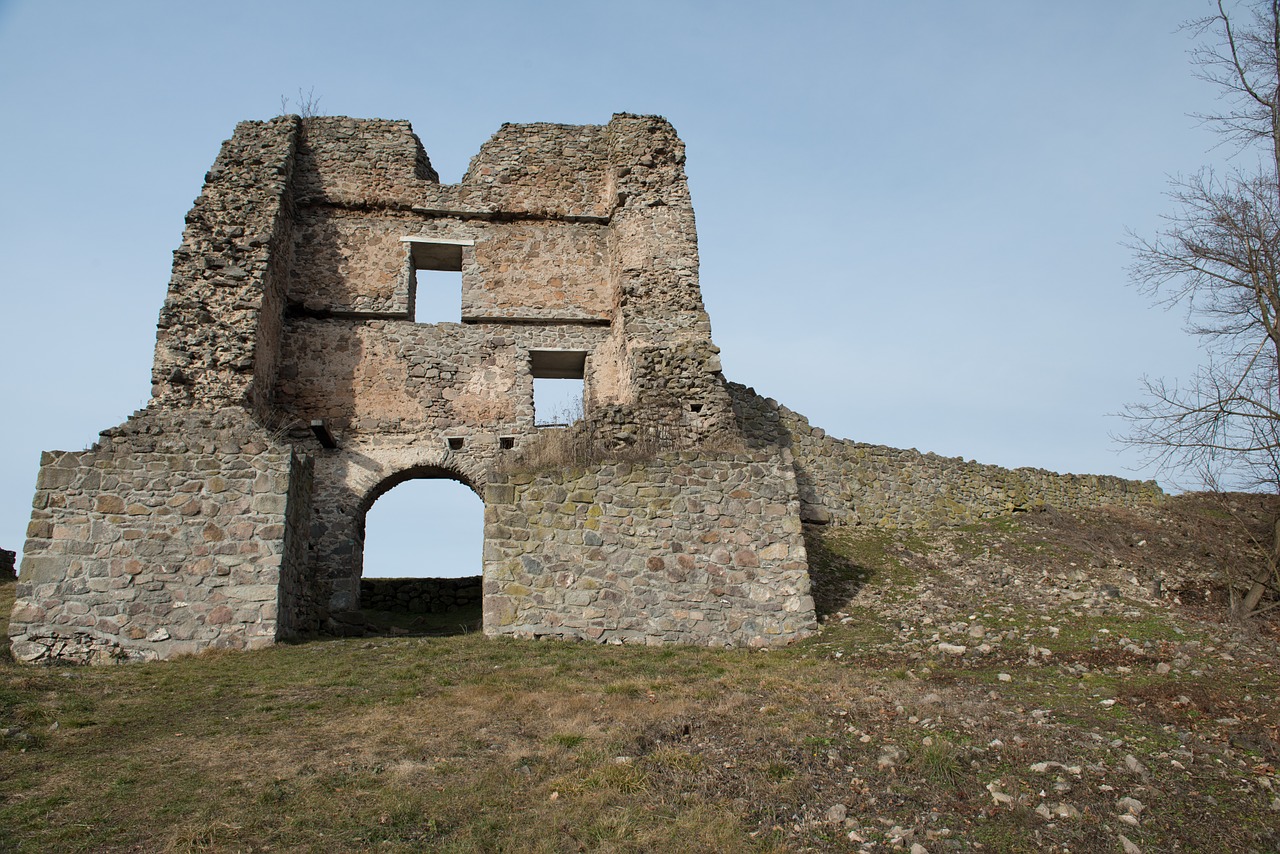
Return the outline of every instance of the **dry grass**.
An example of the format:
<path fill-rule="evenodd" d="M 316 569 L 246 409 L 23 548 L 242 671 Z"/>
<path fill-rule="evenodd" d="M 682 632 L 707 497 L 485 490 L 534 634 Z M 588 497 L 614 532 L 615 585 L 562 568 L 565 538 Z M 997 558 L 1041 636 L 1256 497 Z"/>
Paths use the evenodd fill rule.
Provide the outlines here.
<path fill-rule="evenodd" d="M 1116 850 L 1119 831 L 1148 850 L 1263 851 L 1275 848 L 1275 756 L 1269 741 L 1280 684 L 1274 655 L 1238 651 L 1228 660 L 1206 653 L 1203 662 L 1153 682 L 1151 660 L 1093 640 L 1121 635 L 1158 653 L 1162 644 L 1217 632 L 1173 611 L 1144 609 L 1140 617 L 1056 614 L 1052 638 L 1038 615 L 982 592 L 1001 629 L 1022 631 L 1053 651 L 1050 661 L 1027 661 L 1024 643 L 982 659 L 923 655 L 893 639 L 894 615 L 933 578 L 918 541 L 814 532 L 834 583 L 851 585 L 820 636 L 785 650 L 766 652 L 669 647 L 658 649 L 487 639 L 480 635 L 324 640 L 244 654 L 211 654 L 164 663 L 95 669 L 31 668 L 0 661 L 0 851 L 432 851 L 453 852 L 893 850 L 895 826 L 931 850 Z M 1034 812 L 1042 791 L 1081 810 L 1079 819 L 1046 819 Z M 1131 794 L 1147 805 L 1139 828 L 1117 823 L 1116 798 Z M 1081 766 L 1081 773 L 1029 770 L 1045 760 Z M 987 532 L 1011 548 L 1020 534 L 1003 526 Z M 1148 778 L 1124 769 L 1126 753 L 1142 758 Z M 13 585 L 0 586 L 0 611 L 7 616 Z M 996 804 L 988 786 L 997 784 L 1014 802 Z M 828 818 L 836 804 L 848 808 L 844 822 Z"/>

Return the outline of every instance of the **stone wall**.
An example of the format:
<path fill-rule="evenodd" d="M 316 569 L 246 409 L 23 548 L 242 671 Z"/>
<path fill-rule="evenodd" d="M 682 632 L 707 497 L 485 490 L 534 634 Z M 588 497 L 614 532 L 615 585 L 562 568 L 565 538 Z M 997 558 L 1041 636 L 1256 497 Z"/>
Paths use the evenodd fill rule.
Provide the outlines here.
<path fill-rule="evenodd" d="M 299 202 L 325 203 L 349 207 L 405 207 L 428 186 L 438 185 L 438 177 L 409 122 L 329 116 L 301 119 L 297 147 L 298 171 L 293 190 Z"/>
<path fill-rule="evenodd" d="M 742 385 L 731 382 L 729 386 L 740 427 L 753 446 L 788 448 L 794 457 L 803 517 L 806 521 L 905 527 L 968 523 L 978 519 L 1053 506 L 1061 509 L 1102 505 L 1143 506 L 1160 502 L 1164 494 L 1154 481 L 1135 481 L 1111 476 L 1062 474 L 1031 468 L 1010 469 L 916 451 L 862 443 L 832 437 L 800 415 Z"/>
<path fill-rule="evenodd" d="M 480 149 L 457 188 L 457 207 L 545 218 L 607 219 L 615 203 L 608 152 L 609 126 L 569 125 L 547 123 L 509 124 L 503 125 Z"/>
<path fill-rule="evenodd" d="M 609 321 L 613 309 L 605 261 L 608 228 L 598 224 L 549 220 L 506 224 L 499 228 L 478 224 L 471 229 L 476 245 L 471 255 L 475 267 L 464 271 L 461 314 L 465 320 L 532 320 Z"/>
<path fill-rule="evenodd" d="M 511 474 L 492 480 L 486 491 L 484 569 L 486 634 L 590 639 L 605 642 L 769 646 L 802 638 L 816 629 L 794 474 L 787 455 L 763 453 L 734 455 L 672 453 L 646 463 L 605 463 L 583 469 Z"/>
<path fill-rule="evenodd" d="M 414 323 L 406 321 L 299 318 L 290 320 L 286 330 L 276 401 L 277 412 L 289 420 L 308 421 L 320 417 L 345 433 L 383 435 L 441 430 L 457 436 L 523 432 L 534 427 L 533 386 L 529 352 L 541 349 L 571 349 L 593 354 L 609 332 L 599 327 L 544 324 L 505 327 L 499 332 L 479 325 Z"/>
<path fill-rule="evenodd" d="M 247 406 L 260 416 L 266 415 L 272 387 L 292 244 L 292 205 L 289 189 L 300 122 L 297 117 L 283 117 L 267 122 L 241 122 L 222 148 L 190 213 L 181 246 L 176 250 L 168 293 L 160 313 L 152 377 L 152 404 L 169 408 Z"/>
<path fill-rule="evenodd" d="M 408 248 L 400 238 L 418 229 L 420 218 L 410 214 L 384 212 L 374 216 L 367 212 L 320 206 L 300 206 L 295 226 L 294 263 L 290 270 L 288 297 L 291 305 L 310 313 L 355 313 L 408 318 L 409 296 L 405 270 Z"/>
<path fill-rule="evenodd" d="M 366 609 L 411 613 L 446 613 L 467 607 L 479 605 L 482 599 L 482 576 L 472 576 L 459 578 L 362 578 L 360 582 L 360 607 Z"/>
<path fill-rule="evenodd" d="M 305 465 L 236 409 L 179 416 L 142 411 L 121 427 L 103 433 L 101 442 L 85 452 L 47 452 L 42 459 L 10 628 L 14 656 L 21 661 L 60 660 L 86 662 L 167 658 L 207 647 L 257 648 L 288 634 L 279 617 L 281 584 L 300 574 L 301 549 L 288 546 L 290 485 L 305 482 Z"/>

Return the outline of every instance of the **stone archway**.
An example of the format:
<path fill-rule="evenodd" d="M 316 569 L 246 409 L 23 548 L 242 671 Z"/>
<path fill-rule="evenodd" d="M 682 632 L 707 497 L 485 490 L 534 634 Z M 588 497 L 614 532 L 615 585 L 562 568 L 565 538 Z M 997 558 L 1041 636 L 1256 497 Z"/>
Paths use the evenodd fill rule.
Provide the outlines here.
<path fill-rule="evenodd" d="M 363 547 L 367 532 L 367 518 L 377 501 L 396 488 L 413 481 L 428 480 L 442 480 L 453 481 L 472 491 L 481 500 L 481 510 L 483 514 L 483 494 L 468 478 L 453 469 L 430 465 L 413 467 L 390 476 L 376 485 L 361 501 L 358 524 L 358 533 Z M 361 560 L 361 576 L 366 568 Z M 479 575 L 479 563 L 476 568 Z"/>
<path fill-rule="evenodd" d="M 378 634 L 445 635 L 481 631 L 483 574 L 482 564 L 484 503 L 471 487 L 453 472 L 432 466 L 411 469 L 388 478 L 372 491 L 358 525 L 360 558 L 359 609 L 367 632 Z"/>
<path fill-rule="evenodd" d="M 341 629 L 342 615 L 358 612 L 360 583 L 363 573 L 363 552 L 366 515 L 377 499 L 400 484 L 419 478 L 442 478 L 459 482 L 482 499 L 487 477 L 486 461 L 447 448 L 416 446 L 363 446 L 354 444 L 319 456 L 315 459 L 312 523 L 312 562 L 319 600 L 323 603 L 330 629 Z"/>

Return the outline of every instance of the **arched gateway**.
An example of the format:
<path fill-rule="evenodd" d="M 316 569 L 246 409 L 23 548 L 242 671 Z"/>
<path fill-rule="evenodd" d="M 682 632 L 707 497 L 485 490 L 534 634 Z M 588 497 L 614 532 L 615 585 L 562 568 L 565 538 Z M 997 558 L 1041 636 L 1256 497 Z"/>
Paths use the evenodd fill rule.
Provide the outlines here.
<path fill-rule="evenodd" d="M 407 465 L 398 465 L 392 468 L 381 467 L 375 472 L 362 469 L 352 482 L 336 485 L 336 493 L 359 498 L 353 508 L 335 502 L 340 511 L 333 515 L 336 521 L 335 530 L 339 535 L 335 540 L 343 544 L 352 542 L 351 558 L 347 563 L 334 562 L 335 570 L 342 569 L 347 571 L 335 573 L 329 607 L 332 612 L 350 611 L 360 607 L 359 583 L 364 573 L 364 551 L 367 515 L 377 500 L 396 487 L 415 479 L 442 479 L 456 481 L 473 492 L 483 500 L 484 486 L 484 472 L 465 472 L 462 460 L 451 459 L 451 454 L 435 451 L 408 457 L 421 456 Z M 371 478 L 382 473 L 382 478 L 370 483 Z M 424 550 L 430 549 L 429 544 L 423 543 Z"/>

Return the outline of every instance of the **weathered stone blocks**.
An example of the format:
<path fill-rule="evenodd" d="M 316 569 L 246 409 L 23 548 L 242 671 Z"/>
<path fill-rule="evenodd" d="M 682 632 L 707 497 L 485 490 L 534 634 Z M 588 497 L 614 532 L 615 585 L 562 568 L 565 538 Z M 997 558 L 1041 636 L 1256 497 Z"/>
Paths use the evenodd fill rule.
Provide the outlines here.
<path fill-rule="evenodd" d="M 22 661 L 61 660 L 84 662 L 162 658 L 212 645 L 244 649 L 282 636 L 275 613 L 283 576 L 300 570 L 284 564 L 286 494 L 291 478 L 306 478 L 306 466 L 285 446 L 275 446 L 245 414 L 230 409 L 210 417 L 170 416 L 143 411 L 87 452 L 46 454 L 35 501 L 49 525 L 33 527 L 27 542 L 10 630 L 15 657 Z M 238 570 L 234 585 L 226 585 L 217 569 Z M 105 481 L 115 483 L 114 492 L 93 494 Z M 275 538 L 262 536 L 274 527 Z"/>
<path fill-rule="evenodd" d="M 486 494 L 485 631 L 491 635 L 550 636 L 623 643 L 685 642 L 706 645 L 775 645 L 803 637 L 816 629 L 792 467 L 785 454 L 703 455 L 692 453 L 667 453 L 645 463 L 601 464 L 579 471 L 516 475 L 492 484 Z M 729 528 L 697 508 L 727 501 L 763 502 L 784 508 L 784 515 L 743 514 Z M 537 532 L 530 540 L 511 536 L 514 531 Z M 583 529 L 592 519 L 601 520 L 595 529 Z"/>

